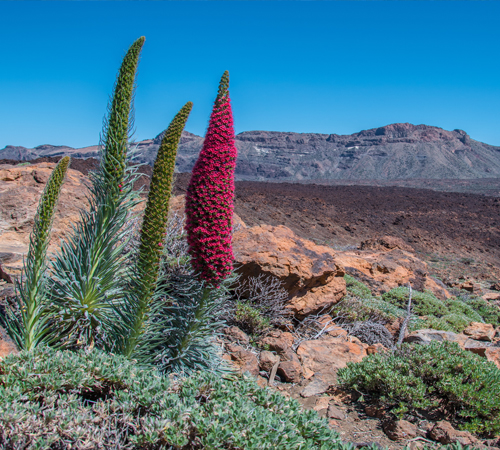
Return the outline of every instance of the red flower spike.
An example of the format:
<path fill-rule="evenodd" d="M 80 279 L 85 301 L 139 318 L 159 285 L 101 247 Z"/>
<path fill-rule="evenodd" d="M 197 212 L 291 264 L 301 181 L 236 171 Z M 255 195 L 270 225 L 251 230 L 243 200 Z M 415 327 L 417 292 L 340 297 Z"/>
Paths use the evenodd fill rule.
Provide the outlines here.
<path fill-rule="evenodd" d="M 232 269 L 233 258 L 232 247 L 232 227 L 234 188 L 234 172 L 236 164 L 237 150 L 235 144 L 233 121 L 228 89 L 229 83 L 229 75 L 227 70 L 222 77 L 202 149 L 193 170 L 186 196 L 186 228 L 190 254 L 193 267 L 199 274 L 201 278 L 214 287 L 218 287 L 223 279 L 227 277 Z"/>

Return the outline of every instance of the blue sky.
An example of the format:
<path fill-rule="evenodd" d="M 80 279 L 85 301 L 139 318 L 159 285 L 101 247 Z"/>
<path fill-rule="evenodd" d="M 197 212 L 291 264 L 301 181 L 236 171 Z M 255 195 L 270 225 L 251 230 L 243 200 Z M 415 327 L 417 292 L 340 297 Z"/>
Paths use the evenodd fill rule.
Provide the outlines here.
<path fill-rule="evenodd" d="M 475 139 L 500 147 L 500 1 L 221 1 L 116 1 L 104 2 L 0 1 L 2 55 L 0 69 L 0 149 L 7 145 L 33 146 L 47 144 L 79 147 L 97 144 L 105 110 L 120 62 L 129 45 L 141 35 L 147 36 L 139 68 L 136 98 L 136 140 L 151 138 L 163 130 L 186 101 L 194 101 L 194 106 L 186 130 L 204 135 L 220 77 L 225 70 L 230 70 L 230 87 L 236 131 L 264 130 L 347 134 L 396 122 L 433 125 L 448 129 L 462 128 Z"/>

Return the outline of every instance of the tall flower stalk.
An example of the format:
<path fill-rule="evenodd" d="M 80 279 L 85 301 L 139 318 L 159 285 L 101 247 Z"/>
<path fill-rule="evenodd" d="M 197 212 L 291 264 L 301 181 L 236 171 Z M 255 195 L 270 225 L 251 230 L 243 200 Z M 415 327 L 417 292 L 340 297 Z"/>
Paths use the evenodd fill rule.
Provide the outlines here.
<path fill-rule="evenodd" d="M 188 102 L 174 118 L 166 131 L 161 143 L 154 165 L 148 198 L 141 229 L 139 252 L 131 302 L 133 306 L 131 331 L 125 347 L 125 355 L 130 356 L 134 353 L 141 337 L 146 331 L 150 316 L 151 308 L 155 295 L 160 268 L 160 262 L 163 251 L 163 246 L 167 225 L 170 198 L 178 146 L 185 125 L 193 105 L 192 102 Z"/>
<path fill-rule="evenodd" d="M 30 235 L 29 249 L 24 263 L 23 274 L 24 282 L 19 285 L 19 294 L 17 298 L 19 312 L 8 311 L 7 319 L 4 324 L 19 348 L 28 350 L 32 349 L 41 343 L 46 343 L 50 342 L 48 324 L 51 318 L 47 308 L 47 292 L 46 257 L 54 215 L 61 189 L 70 161 L 70 157 L 63 157 L 51 174 L 40 200 L 34 221 L 33 229 Z"/>
<path fill-rule="evenodd" d="M 171 327 L 168 338 L 170 343 L 162 355 L 163 370 L 178 371 L 190 371 L 204 369 L 220 371 L 226 370 L 220 360 L 214 340 L 222 324 L 220 319 L 223 314 L 228 289 L 223 282 L 231 273 L 233 260 L 232 247 L 232 227 L 234 184 L 234 173 L 237 155 L 229 93 L 229 74 L 226 70 L 222 77 L 202 149 L 193 169 L 186 196 L 186 228 L 192 267 L 199 280 L 184 292 L 172 293 L 170 302 L 165 309 L 171 318 Z"/>
<path fill-rule="evenodd" d="M 204 143 L 198 159 L 193 169 L 186 196 L 186 230 L 188 234 L 189 252 L 192 259 L 193 268 L 198 272 L 200 277 L 210 286 L 217 287 L 231 273 L 233 260 L 232 245 L 232 226 L 234 190 L 234 172 L 236 164 L 237 153 L 229 94 L 229 74 L 226 70 L 221 78 L 218 94 L 215 101 Z"/>
<path fill-rule="evenodd" d="M 94 346 L 98 339 L 104 347 L 110 349 L 126 333 L 116 311 L 123 299 L 128 275 L 124 250 L 129 233 L 125 226 L 133 208 L 138 202 L 138 195 L 133 192 L 134 169 L 128 168 L 129 141 L 133 125 L 133 101 L 136 73 L 140 54 L 145 38 L 141 37 L 132 44 L 124 58 L 116 80 L 113 97 L 104 124 L 104 132 L 101 140 L 100 165 L 98 171 L 91 174 L 89 201 L 89 211 L 81 211 L 81 220 L 74 229 L 71 237 L 64 243 L 52 267 L 52 274 L 55 281 L 52 298 L 59 318 L 56 330 L 64 339 L 59 344 L 68 347 L 86 345 Z"/>

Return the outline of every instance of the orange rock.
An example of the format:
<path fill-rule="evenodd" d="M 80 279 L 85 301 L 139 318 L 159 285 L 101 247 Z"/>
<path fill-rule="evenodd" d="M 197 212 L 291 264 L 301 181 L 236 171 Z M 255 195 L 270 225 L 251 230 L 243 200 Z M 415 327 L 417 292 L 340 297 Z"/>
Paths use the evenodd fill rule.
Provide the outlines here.
<path fill-rule="evenodd" d="M 281 355 L 282 354 L 286 353 L 287 350 L 291 348 L 294 342 L 294 338 L 292 334 L 288 332 L 283 332 L 279 330 L 272 330 L 262 339 L 260 341 L 260 345 L 264 347 L 266 346 L 269 347 L 269 350 L 274 351 Z"/>
<path fill-rule="evenodd" d="M 493 362 L 500 370 L 500 347 L 487 347 L 485 351 L 484 356 L 488 359 L 486 360 Z"/>
<path fill-rule="evenodd" d="M 348 362 L 360 362 L 367 354 L 362 345 L 355 343 L 345 342 L 340 338 L 335 338 L 326 336 L 315 340 L 311 340 L 303 341 L 297 349 L 297 354 L 301 361 L 306 378 L 310 378 L 311 374 L 321 375 L 322 379 L 326 382 L 333 384 L 336 382 L 336 374 L 338 369 L 346 366 Z"/>
<path fill-rule="evenodd" d="M 18 352 L 17 346 L 15 345 L 14 341 L 12 341 L 5 330 L 1 327 L 0 328 L 0 358 L 4 358 L 6 356 L 10 354 L 17 354 Z"/>
<path fill-rule="evenodd" d="M 296 315 L 301 318 L 328 308 L 339 301 L 345 295 L 344 268 L 337 263 L 333 249 L 312 242 L 298 237 L 293 231 L 286 227 L 280 226 L 261 225 L 242 229 L 233 234 L 233 250 L 235 257 L 237 271 L 242 275 L 242 279 L 252 276 L 257 276 L 263 273 L 270 277 L 278 278 L 290 295 L 290 302 L 289 306 Z"/>
<path fill-rule="evenodd" d="M 496 331 L 493 325 L 486 323 L 473 322 L 464 330 L 464 334 L 470 336 L 472 339 L 486 341 L 492 341 L 495 335 Z"/>
<path fill-rule="evenodd" d="M 302 368 L 299 362 L 295 361 L 284 361 L 279 364 L 277 372 L 280 377 L 284 378 L 285 381 L 292 383 L 297 383 L 301 381 L 302 377 Z"/>
<path fill-rule="evenodd" d="M 226 349 L 229 353 L 231 360 L 241 373 L 248 372 L 252 375 L 257 376 L 259 373 L 259 364 L 256 355 L 250 351 L 246 350 L 242 347 L 235 344 L 226 344 Z"/>

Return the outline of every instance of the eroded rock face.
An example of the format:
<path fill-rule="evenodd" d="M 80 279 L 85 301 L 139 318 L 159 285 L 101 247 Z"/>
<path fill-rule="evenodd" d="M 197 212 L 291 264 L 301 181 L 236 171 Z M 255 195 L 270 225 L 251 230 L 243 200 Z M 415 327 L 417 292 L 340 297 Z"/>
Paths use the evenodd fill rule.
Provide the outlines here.
<path fill-rule="evenodd" d="M 329 247 L 318 245 L 299 237 L 289 229 L 283 226 L 276 226 L 262 225 L 249 228 L 241 229 L 234 234 L 233 243 L 233 249 L 237 271 L 245 278 L 262 274 L 279 279 L 289 294 L 289 301 L 288 306 L 298 318 L 302 318 L 308 315 L 326 309 L 339 301 L 346 293 L 343 267 L 337 262 L 334 251 Z"/>
<path fill-rule="evenodd" d="M 10 354 L 14 354 L 18 353 L 18 351 L 17 347 L 14 342 L 8 335 L 6 331 L 1 326 L 0 329 L 0 359 Z"/>
<path fill-rule="evenodd" d="M 376 243 L 381 239 L 373 239 L 373 243 L 362 248 L 371 248 L 367 250 L 361 250 L 340 252 L 336 254 L 337 261 L 345 268 L 346 272 L 368 285 L 372 292 L 377 295 L 399 286 L 411 284 L 414 289 L 422 292 L 428 290 L 441 299 L 449 298 L 451 294 L 441 285 L 429 276 L 427 265 L 407 250 L 402 250 L 399 245 L 405 248 L 410 248 L 399 239 L 394 237 L 394 241 L 387 237 L 381 240 L 394 247 L 389 248 Z"/>
<path fill-rule="evenodd" d="M 27 253 L 29 242 L 29 235 L 32 229 L 39 200 L 45 187 L 49 177 L 56 164 L 52 163 L 42 163 L 30 166 L 12 166 L 4 165 L 0 166 L 0 261 L 4 271 L 10 274 L 18 274 L 22 266 L 23 255 Z M 70 229 L 71 225 L 79 220 L 79 209 L 87 207 L 86 195 L 87 191 L 85 183 L 87 178 L 79 172 L 70 168 L 67 173 L 65 182 L 62 187 L 58 205 L 54 220 L 49 248 L 49 253 L 57 250 L 60 241 Z"/>

